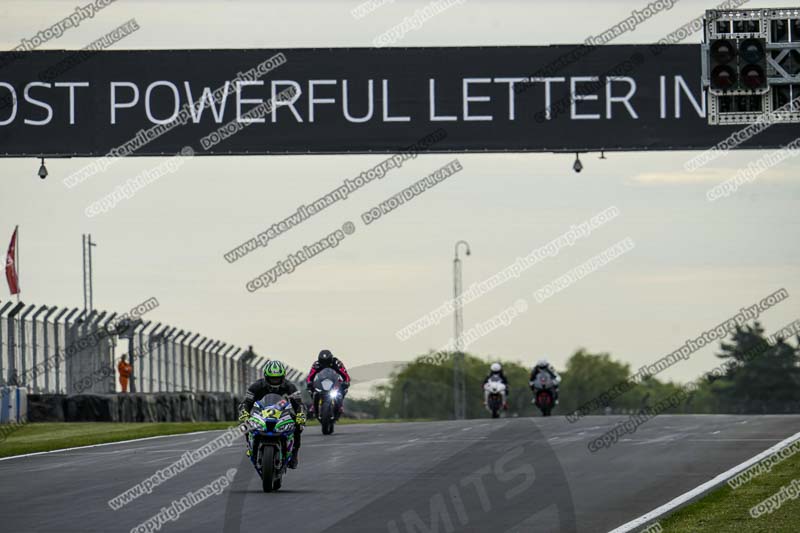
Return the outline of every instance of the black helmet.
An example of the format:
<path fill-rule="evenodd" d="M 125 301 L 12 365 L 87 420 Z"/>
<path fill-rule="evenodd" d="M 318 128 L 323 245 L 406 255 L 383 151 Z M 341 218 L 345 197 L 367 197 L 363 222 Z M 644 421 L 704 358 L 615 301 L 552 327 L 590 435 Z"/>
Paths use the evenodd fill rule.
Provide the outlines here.
<path fill-rule="evenodd" d="M 326 367 L 331 365 L 333 359 L 333 355 L 328 349 L 324 349 L 319 352 L 318 358 L 318 362 L 321 366 Z"/>

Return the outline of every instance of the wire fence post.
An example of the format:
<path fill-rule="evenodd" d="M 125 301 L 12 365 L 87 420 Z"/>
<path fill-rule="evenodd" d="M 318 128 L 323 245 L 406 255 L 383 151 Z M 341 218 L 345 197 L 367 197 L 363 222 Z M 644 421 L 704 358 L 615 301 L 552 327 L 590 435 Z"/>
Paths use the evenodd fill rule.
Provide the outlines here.
<path fill-rule="evenodd" d="M 232 393 L 233 391 L 229 377 L 230 373 L 231 365 L 230 366 L 231 361 L 230 356 L 235 350 L 235 346 L 229 346 L 227 350 L 224 352 L 222 360 L 223 370 L 223 377 L 222 375 L 223 383 L 223 392 L 227 392 Z"/>
<path fill-rule="evenodd" d="M 178 352 L 179 350 L 179 341 L 185 334 L 185 330 L 179 330 L 175 336 L 172 341 L 172 366 L 173 388 L 173 392 L 180 392 L 178 376 L 179 356 Z"/>
<path fill-rule="evenodd" d="M 155 346 L 157 332 L 162 323 L 157 323 L 153 328 L 151 332 L 148 336 L 149 368 L 149 375 L 150 387 L 149 392 L 156 392 L 156 371 L 153 369 L 158 367 L 158 354 L 155 353 Z"/>
<path fill-rule="evenodd" d="M 204 381 L 206 385 L 206 391 L 213 392 L 214 388 L 213 383 L 213 355 L 215 350 L 219 343 L 220 342 L 215 340 L 206 347 L 204 355 Z"/>
<path fill-rule="evenodd" d="M 174 365 L 174 334 L 177 329 L 176 327 L 172 327 L 165 335 L 164 342 L 164 349 L 165 359 L 164 363 L 165 383 L 165 392 L 174 392 L 175 388 L 174 379 L 174 368 L 171 373 L 171 370 Z M 172 386 L 170 386 L 170 375 L 172 375 Z"/>
<path fill-rule="evenodd" d="M 222 379 L 222 372 L 224 368 L 224 365 L 222 361 L 223 356 L 223 352 L 227 348 L 227 343 L 221 341 L 219 346 L 216 350 L 215 357 L 215 390 L 218 392 L 224 392 L 223 386 L 221 385 L 225 382 Z"/>
<path fill-rule="evenodd" d="M 4 371 L 3 342 L 3 332 L 4 328 L 3 326 L 4 322 L 2 319 L 6 311 L 13 305 L 12 302 L 7 302 L 0 310 L 0 382 L 5 383 Z"/>
<path fill-rule="evenodd" d="M 144 366 L 145 362 L 144 337 L 144 332 L 151 322 L 149 321 L 142 321 L 140 324 L 140 328 L 138 334 L 139 347 L 138 352 L 139 368 L 137 386 L 139 392 L 145 392 L 145 377 Z M 134 378 L 137 378 L 137 372 L 134 371 Z"/>
<path fill-rule="evenodd" d="M 187 344 L 187 373 L 189 389 L 190 390 L 194 391 L 196 387 L 194 377 L 193 379 L 194 366 L 194 361 L 193 357 L 194 349 L 193 345 L 200 336 L 199 332 L 198 334 L 195 334 Z"/>
<path fill-rule="evenodd" d="M 198 345 L 196 354 L 197 356 L 196 366 L 197 374 L 197 389 L 200 391 L 207 392 L 205 376 L 205 358 L 204 356 L 206 347 L 214 341 L 205 337 L 203 337 L 203 341 Z"/>
<path fill-rule="evenodd" d="M 43 334 L 44 340 L 43 344 L 44 384 L 43 391 L 47 393 L 51 392 L 49 376 L 50 361 L 51 357 L 50 346 L 49 340 L 51 336 L 51 329 L 48 322 L 50 318 L 58 309 L 56 306 L 52 306 L 43 318 Z"/>
<path fill-rule="evenodd" d="M 19 374 L 22 378 L 18 385 L 24 386 L 28 385 L 27 381 L 28 357 L 31 345 L 28 341 L 28 335 L 27 318 L 36 308 L 36 306 L 32 304 L 20 315 L 19 323 L 20 335 L 20 365 L 21 373 Z"/>
<path fill-rule="evenodd" d="M 16 317 L 23 308 L 25 304 L 20 302 L 12 308 L 8 314 L 6 331 L 8 340 L 7 378 L 7 383 L 14 385 L 18 380 L 16 358 L 18 341 L 17 336 L 18 330 Z"/>
<path fill-rule="evenodd" d="M 62 390 L 66 390 L 66 362 L 70 355 L 68 336 L 69 324 L 75 314 L 79 312 L 79 308 L 73 308 L 64 318 L 63 326 L 59 336 L 63 342 L 64 347 L 61 353 L 61 357 L 57 357 L 55 361 L 56 365 L 55 371 L 56 383 L 56 393 L 62 393 Z M 63 370 L 62 368 L 62 359 L 64 361 Z M 62 381 L 64 381 L 64 387 L 62 387 Z M 62 372 L 63 371 L 63 380 L 62 377 Z"/>
<path fill-rule="evenodd" d="M 38 388 L 37 377 L 38 371 L 37 367 L 38 363 L 38 345 L 39 337 L 38 333 L 41 328 L 41 323 L 38 318 L 43 312 L 48 310 L 46 306 L 41 306 L 31 319 L 32 337 L 32 341 L 31 345 L 32 349 L 31 375 L 30 379 L 26 379 L 26 381 L 31 381 L 30 388 L 34 393 L 38 393 Z"/>
<path fill-rule="evenodd" d="M 187 331 L 183 336 L 180 343 L 180 364 L 181 370 L 180 374 L 181 380 L 181 391 L 187 391 L 186 378 L 186 342 L 189 337 L 192 333 Z"/>

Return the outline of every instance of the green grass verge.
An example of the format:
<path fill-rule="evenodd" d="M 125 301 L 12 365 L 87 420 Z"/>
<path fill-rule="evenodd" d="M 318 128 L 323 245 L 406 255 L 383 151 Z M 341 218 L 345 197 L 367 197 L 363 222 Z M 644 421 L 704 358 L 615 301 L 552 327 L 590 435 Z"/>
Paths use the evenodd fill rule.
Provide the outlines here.
<path fill-rule="evenodd" d="M 699 532 L 774 533 L 797 533 L 800 529 L 800 498 L 793 500 L 785 499 L 780 508 L 757 518 L 752 518 L 749 513 L 750 509 L 778 492 L 795 479 L 800 478 L 800 453 L 795 455 L 774 466 L 771 471 L 760 475 L 734 490 L 727 484 L 698 501 L 678 511 L 667 518 L 660 521 L 663 531 L 668 533 Z"/>
<path fill-rule="evenodd" d="M 0 457 L 89 445 L 162 435 L 178 434 L 198 431 L 224 429 L 230 426 L 231 422 L 187 422 L 137 423 L 75 422 L 71 423 L 31 423 L 15 428 L 11 428 L 6 440 L 0 443 Z"/>
<path fill-rule="evenodd" d="M 209 430 L 224 430 L 236 422 L 171 422 L 149 423 L 73 422 L 71 423 L 30 423 L 25 425 L 5 427 L 7 438 L 0 443 L 0 457 L 5 457 L 23 454 L 120 441 L 154 436 L 178 434 Z M 351 419 L 341 419 L 337 424 L 363 424 L 428 421 L 424 420 L 374 419 L 361 420 Z M 309 421 L 309 426 L 317 426 L 317 421 Z"/>

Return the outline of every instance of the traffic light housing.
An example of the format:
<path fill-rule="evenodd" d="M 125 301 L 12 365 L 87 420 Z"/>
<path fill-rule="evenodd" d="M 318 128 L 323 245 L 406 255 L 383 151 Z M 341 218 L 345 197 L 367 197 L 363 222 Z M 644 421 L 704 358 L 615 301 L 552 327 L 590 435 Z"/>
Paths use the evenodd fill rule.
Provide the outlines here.
<path fill-rule="evenodd" d="M 728 39 L 718 39 L 711 42 L 709 49 L 710 51 L 710 66 L 711 70 L 710 77 L 711 87 L 716 90 L 725 91 L 734 89 L 738 83 L 738 70 L 736 62 L 737 59 L 735 43 Z"/>
<path fill-rule="evenodd" d="M 754 91 L 767 88 L 767 72 L 766 39 L 758 38 L 750 38 L 739 41 L 739 51 L 738 55 L 739 61 L 738 75 L 740 89 Z"/>
<path fill-rule="evenodd" d="M 766 115 L 784 123 L 800 123 L 800 15 L 800 8 L 779 8 L 748 10 L 710 10 L 706 12 L 705 27 L 705 42 L 703 46 L 703 84 L 707 91 L 709 124 L 715 125 L 755 123 Z"/>
<path fill-rule="evenodd" d="M 735 34 L 730 37 L 711 40 L 708 47 L 708 60 L 711 89 L 722 93 L 729 91 L 740 91 L 744 93 L 761 92 L 768 88 L 767 77 L 767 42 L 765 38 L 753 37 L 739 38 Z"/>

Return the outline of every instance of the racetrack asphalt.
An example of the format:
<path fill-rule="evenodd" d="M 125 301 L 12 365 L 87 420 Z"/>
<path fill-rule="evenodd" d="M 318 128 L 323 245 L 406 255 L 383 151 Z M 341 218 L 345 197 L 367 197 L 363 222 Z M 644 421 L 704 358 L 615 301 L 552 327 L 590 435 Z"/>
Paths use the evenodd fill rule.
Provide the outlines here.
<path fill-rule="evenodd" d="M 323 437 L 318 426 L 305 428 L 299 469 L 289 471 L 279 492 L 264 494 L 259 479 L 244 453 L 244 439 L 211 455 L 116 511 L 107 504 L 109 500 L 222 433 L 211 432 L 64 451 L 0 461 L 0 532 L 129 532 L 190 491 L 195 491 L 234 468 L 239 469 L 231 486 L 151 531 L 182 532 L 410 532 L 487 531 L 503 533 L 536 531 L 605 532 L 641 515 L 746 460 L 800 430 L 800 416 L 662 415 L 650 420 L 612 446 L 592 453 L 587 444 L 627 418 L 620 416 L 588 416 L 572 424 L 562 417 L 413 423 L 338 425 L 334 435 Z"/>

